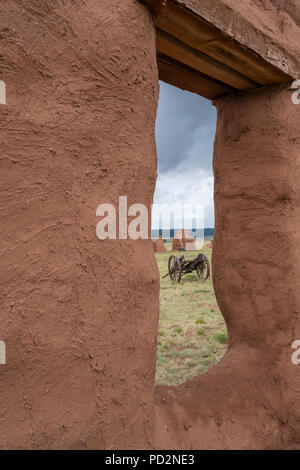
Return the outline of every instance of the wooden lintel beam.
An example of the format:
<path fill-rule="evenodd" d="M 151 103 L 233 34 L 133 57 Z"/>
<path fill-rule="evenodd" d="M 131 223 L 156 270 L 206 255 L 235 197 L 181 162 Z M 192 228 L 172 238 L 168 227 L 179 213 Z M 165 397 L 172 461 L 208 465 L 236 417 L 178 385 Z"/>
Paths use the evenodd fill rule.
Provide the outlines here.
<path fill-rule="evenodd" d="M 221 96 L 235 91 L 234 89 L 203 74 L 194 70 L 191 68 L 175 60 L 173 60 L 166 56 L 158 54 L 157 58 L 158 62 L 159 76 L 161 80 L 185 90 L 196 93 L 208 99 L 212 100 Z"/>
<path fill-rule="evenodd" d="M 230 86 L 239 90 L 245 90 L 257 87 L 256 83 L 217 60 L 187 45 L 176 38 L 158 29 L 157 30 L 157 52 L 170 57 L 208 76 L 218 80 Z"/>
<path fill-rule="evenodd" d="M 157 51 L 159 71 L 161 79 L 181 88 L 189 90 L 211 99 L 215 98 L 234 90 L 243 90 L 253 89 L 261 86 L 285 83 L 293 78 L 252 50 L 239 43 L 236 39 L 225 33 L 179 0 L 140 0 L 149 7 L 153 13 L 157 34 Z"/>
<path fill-rule="evenodd" d="M 232 69 L 247 77 L 251 80 L 261 85 L 281 83 L 289 81 L 290 77 L 273 65 L 264 60 L 254 53 L 223 33 L 214 26 L 175 2 L 171 0 L 168 0 L 166 6 L 155 20 L 155 24 L 158 29 L 165 32 L 189 46 L 223 63 Z"/>

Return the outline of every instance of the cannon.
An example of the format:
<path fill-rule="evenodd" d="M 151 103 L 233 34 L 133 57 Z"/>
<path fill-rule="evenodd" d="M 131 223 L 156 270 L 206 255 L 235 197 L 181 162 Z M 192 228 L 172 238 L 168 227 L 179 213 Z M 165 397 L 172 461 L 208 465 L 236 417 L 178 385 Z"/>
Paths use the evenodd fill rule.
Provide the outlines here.
<path fill-rule="evenodd" d="M 179 283 L 181 279 L 182 275 L 190 273 L 196 271 L 198 279 L 204 282 L 210 277 L 210 263 L 208 258 L 205 254 L 201 253 L 193 260 L 185 260 L 184 255 L 179 258 L 175 255 L 171 255 L 168 261 L 168 272 L 163 278 L 170 276 L 171 280 Z"/>

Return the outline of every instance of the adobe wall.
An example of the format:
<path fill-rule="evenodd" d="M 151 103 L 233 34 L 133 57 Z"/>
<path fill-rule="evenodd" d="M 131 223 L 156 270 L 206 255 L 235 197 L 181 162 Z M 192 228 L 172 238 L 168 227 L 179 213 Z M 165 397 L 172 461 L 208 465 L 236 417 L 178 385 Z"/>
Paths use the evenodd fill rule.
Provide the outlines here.
<path fill-rule="evenodd" d="M 117 203 L 119 195 L 128 195 L 128 204 L 139 202 L 151 206 L 156 176 L 156 162 L 154 130 L 158 95 L 158 85 L 154 30 L 150 12 L 135 0 L 65 1 L 29 0 L 21 5 L 18 1 L 5 2 L 1 8 L 1 77 L 7 86 L 7 106 L 0 106 L 1 164 L 0 192 L 1 196 L 1 218 L 0 339 L 6 341 L 8 364 L 0 366 L 0 448 L 117 448 L 148 447 L 152 432 L 155 345 L 157 333 L 159 287 L 158 274 L 151 241 L 100 241 L 96 236 L 96 210 L 100 203 Z"/>
<path fill-rule="evenodd" d="M 157 237 L 159 238 L 155 241 L 153 241 L 153 248 L 155 253 L 162 253 L 167 252 L 167 250 L 164 243 L 164 239 L 161 237 Z"/>

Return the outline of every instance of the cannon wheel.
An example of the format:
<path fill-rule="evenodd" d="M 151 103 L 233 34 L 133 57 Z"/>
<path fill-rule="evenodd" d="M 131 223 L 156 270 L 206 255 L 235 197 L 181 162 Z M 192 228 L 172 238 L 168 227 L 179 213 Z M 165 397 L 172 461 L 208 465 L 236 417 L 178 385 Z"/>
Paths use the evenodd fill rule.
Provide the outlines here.
<path fill-rule="evenodd" d="M 198 266 L 197 271 L 197 275 L 199 279 L 203 282 L 204 282 L 209 278 L 210 274 L 210 264 L 209 260 L 206 255 L 203 254 L 202 257 L 202 261 L 200 265 Z"/>
<path fill-rule="evenodd" d="M 174 255 L 171 255 L 169 259 L 168 264 L 169 274 L 172 280 L 177 282 L 179 283 L 181 279 L 181 265 L 178 258 Z"/>

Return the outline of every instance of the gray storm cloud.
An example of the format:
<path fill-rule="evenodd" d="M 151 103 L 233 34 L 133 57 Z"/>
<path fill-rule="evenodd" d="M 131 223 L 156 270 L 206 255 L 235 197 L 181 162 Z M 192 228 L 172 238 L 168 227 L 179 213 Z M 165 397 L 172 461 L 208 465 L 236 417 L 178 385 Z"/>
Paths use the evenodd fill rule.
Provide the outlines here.
<path fill-rule="evenodd" d="M 190 93 L 160 82 L 160 95 L 156 128 L 156 136 L 158 159 L 158 177 L 155 194 L 154 202 L 160 204 L 200 203 L 204 204 L 205 227 L 214 227 L 213 188 L 213 179 L 212 164 L 213 146 L 216 124 L 216 111 L 211 102 L 195 94 Z"/>

